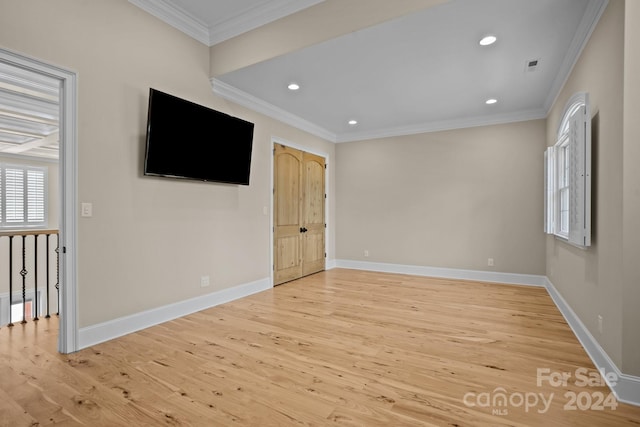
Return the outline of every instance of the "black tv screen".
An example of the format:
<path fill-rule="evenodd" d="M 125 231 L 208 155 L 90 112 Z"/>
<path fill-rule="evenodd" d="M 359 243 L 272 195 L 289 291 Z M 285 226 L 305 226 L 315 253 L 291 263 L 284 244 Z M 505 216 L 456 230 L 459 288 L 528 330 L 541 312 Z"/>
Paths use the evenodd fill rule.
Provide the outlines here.
<path fill-rule="evenodd" d="M 149 98 L 149 102 L 144 169 L 144 175 L 183 178 L 204 181 L 249 185 L 252 145 L 254 124 L 151 88 Z"/>

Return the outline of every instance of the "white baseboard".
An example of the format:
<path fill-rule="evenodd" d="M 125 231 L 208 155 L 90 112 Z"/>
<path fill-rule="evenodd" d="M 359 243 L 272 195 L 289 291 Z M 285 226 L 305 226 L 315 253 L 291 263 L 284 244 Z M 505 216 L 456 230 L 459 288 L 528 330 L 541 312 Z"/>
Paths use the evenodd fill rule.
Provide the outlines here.
<path fill-rule="evenodd" d="M 551 297 L 596 367 L 608 373 L 612 372 L 615 373 L 618 379 L 615 385 L 608 382 L 609 386 L 616 397 L 621 402 L 633 405 L 640 406 L 640 377 L 633 376 L 622 373 L 575 313 L 550 281 L 545 276 L 545 287 Z"/>
<path fill-rule="evenodd" d="M 327 260 L 325 264 L 325 270 L 330 270 L 336 268 L 336 260 L 334 259 L 330 260 Z"/>
<path fill-rule="evenodd" d="M 244 297 L 272 288 L 271 279 L 265 278 L 260 280 L 218 291 L 202 296 L 156 308 L 83 328 L 79 330 L 78 348 L 81 349 L 132 333 L 149 327 L 199 311 Z"/>
<path fill-rule="evenodd" d="M 513 284 L 542 287 L 545 285 L 546 277 L 539 275 L 535 275 L 482 271 L 433 267 L 371 262 L 347 260 L 336 260 L 336 267 L 343 268 L 412 275 L 453 279 L 478 281 L 508 284 Z"/>

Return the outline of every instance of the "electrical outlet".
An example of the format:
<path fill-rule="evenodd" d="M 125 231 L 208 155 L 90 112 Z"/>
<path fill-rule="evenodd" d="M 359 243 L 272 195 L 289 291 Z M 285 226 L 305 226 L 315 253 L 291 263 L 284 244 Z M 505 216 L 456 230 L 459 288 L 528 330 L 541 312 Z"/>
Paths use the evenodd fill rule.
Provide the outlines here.
<path fill-rule="evenodd" d="M 601 335 L 603 332 L 603 317 L 600 315 L 599 314 L 597 318 L 598 320 L 598 331 Z"/>
<path fill-rule="evenodd" d="M 202 287 L 208 287 L 210 284 L 210 277 L 208 276 L 201 276 L 200 285 Z"/>
<path fill-rule="evenodd" d="M 492 258 L 488 258 L 487 265 L 490 266 L 494 266 L 494 259 Z"/>
<path fill-rule="evenodd" d="M 364 250 L 364 257 L 369 257 L 369 252 L 368 250 Z"/>

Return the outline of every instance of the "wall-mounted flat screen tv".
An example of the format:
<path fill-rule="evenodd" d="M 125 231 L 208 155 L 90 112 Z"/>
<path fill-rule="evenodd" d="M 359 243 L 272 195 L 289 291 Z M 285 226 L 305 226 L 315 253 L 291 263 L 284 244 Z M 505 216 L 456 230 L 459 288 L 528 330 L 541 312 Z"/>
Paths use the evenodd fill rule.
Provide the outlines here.
<path fill-rule="evenodd" d="M 246 121 L 151 88 L 149 98 L 149 102 L 144 169 L 144 175 L 168 177 L 234 184 L 249 185 L 254 124 Z"/>

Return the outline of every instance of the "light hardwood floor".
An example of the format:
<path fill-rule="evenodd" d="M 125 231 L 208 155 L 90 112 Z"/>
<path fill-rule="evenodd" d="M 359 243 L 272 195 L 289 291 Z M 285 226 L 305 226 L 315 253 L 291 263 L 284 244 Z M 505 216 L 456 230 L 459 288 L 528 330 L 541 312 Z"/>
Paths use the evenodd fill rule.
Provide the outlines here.
<path fill-rule="evenodd" d="M 55 353 L 56 320 L 0 328 L 0 426 L 41 425 L 132 426 L 178 425 L 209 426 L 245 425 L 262 426 L 314 425 L 413 426 L 526 426 L 609 426 L 640 425 L 640 408 L 621 404 L 614 410 L 565 410 L 568 393 L 582 394 L 582 405 L 610 392 L 606 387 L 578 387 L 575 376 L 577 368 L 588 368 L 595 374 L 593 365 L 544 289 L 436 279 L 336 269 L 318 274 L 239 300 L 176 320 L 66 356 Z M 547 382 L 537 385 L 537 368 L 573 374 L 566 386 L 553 387 Z M 542 401 L 527 410 L 521 404 L 520 396 L 534 403 L 533 394 L 551 401 L 546 413 Z M 506 406 L 485 406 L 501 392 L 512 402 Z"/>

